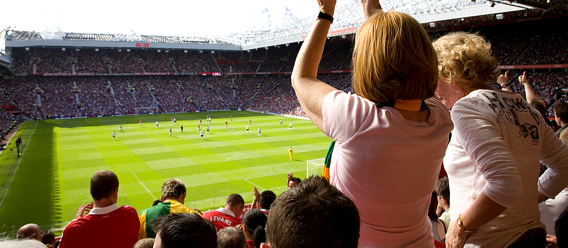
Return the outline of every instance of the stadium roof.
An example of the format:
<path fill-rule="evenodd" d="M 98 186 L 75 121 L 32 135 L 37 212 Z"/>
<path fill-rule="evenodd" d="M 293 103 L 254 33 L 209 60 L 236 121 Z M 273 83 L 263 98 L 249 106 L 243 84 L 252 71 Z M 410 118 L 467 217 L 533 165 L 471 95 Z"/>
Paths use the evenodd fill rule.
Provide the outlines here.
<path fill-rule="evenodd" d="M 111 48 L 146 47 L 160 49 L 189 49 L 212 50 L 247 50 L 267 47 L 302 41 L 316 17 L 316 13 L 312 16 L 286 23 L 284 26 L 259 25 L 253 30 L 214 37 L 190 37 L 160 36 L 129 34 L 98 34 L 51 32 L 42 32 L 12 31 L 11 35 L 7 36 L 6 47 L 48 46 L 61 47 L 65 46 Z M 412 15 L 421 23 L 431 23 L 446 20 L 532 9 L 530 5 L 544 7 L 539 0 L 497 1 L 475 0 L 381 0 L 382 9 L 399 11 Z M 364 21 L 359 0 L 354 0 L 347 4 L 337 7 L 334 22 L 331 27 L 330 37 L 349 34 L 356 32 L 356 28 Z M 568 0 L 548 0 L 553 2 L 549 5 L 567 5 Z"/>

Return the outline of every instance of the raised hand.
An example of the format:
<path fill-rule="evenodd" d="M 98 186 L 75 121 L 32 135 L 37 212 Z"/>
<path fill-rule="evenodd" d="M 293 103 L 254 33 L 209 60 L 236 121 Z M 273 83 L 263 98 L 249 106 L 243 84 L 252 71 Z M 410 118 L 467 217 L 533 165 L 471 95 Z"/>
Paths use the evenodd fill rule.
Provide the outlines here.
<path fill-rule="evenodd" d="M 76 214 L 76 218 L 79 218 L 84 216 L 88 214 L 93 207 L 93 202 L 90 203 L 86 205 L 84 204 L 81 205 Z"/>
<path fill-rule="evenodd" d="M 377 11 L 382 10 L 379 0 L 361 0 L 361 3 L 363 7 L 363 11 L 365 19 L 366 19 L 373 15 Z"/>
<path fill-rule="evenodd" d="M 336 0 L 318 0 L 319 10 L 332 16 L 334 15 L 334 11 L 336 4 Z"/>
<path fill-rule="evenodd" d="M 503 74 L 499 75 L 498 79 L 497 80 L 497 81 L 501 86 L 505 86 L 503 85 L 507 84 L 508 80 L 508 71 L 507 71 Z"/>
<path fill-rule="evenodd" d="M 524 84 L 529 84 L 529 81 L 526 75 L 526 70 L 525 72 L 524 70 L 523 75 L 519 76 L 519 78 L 518 79 L 521 84 L 526 85 Z"/>

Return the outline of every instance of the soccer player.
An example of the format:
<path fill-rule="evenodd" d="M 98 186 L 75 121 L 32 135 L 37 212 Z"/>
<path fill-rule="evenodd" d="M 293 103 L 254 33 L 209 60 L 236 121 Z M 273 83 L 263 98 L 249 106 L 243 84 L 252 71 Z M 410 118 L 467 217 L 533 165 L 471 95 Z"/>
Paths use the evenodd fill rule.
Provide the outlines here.
<path fill-rule="evenodd" d="M 200 134 L 203 141 L 204 138 L 204 133 L 201 129 Z"/>
<path fill-rule="evenodd" d="M 171 121 L 173 125 L 174 122 L 174 118 L 172 116 Z"/>
<path fill-rule="evenodd" d="M 170 128 L 169 133 L 169 137 L 172 137 L 172 128 Z"/>
<path fill-rule="evenodd" d="M 246 126 L 246 130 L 248 134 L 249 132 L 249 126 Z"/>
<path fill-rule="evenodd" d="M 225 125 L 226 129 L 228 126 L 228 122 L 226 120 Z"/>
<path fill-rule="evenodd" d="M 123 129 L 121 124 L 119 127 L 119 131 L 122 132 L 123 132 Z"/>
<path fill-rule="evenodd" d="M 177 122 L 176 118 L 173 118 L 174 125 L 175 124 L 177 124 Z"/>
<path fill-rule="evenodd" d="M 202 123 L 202 119 L 200 119 L 199 122 L 200 126 Z"/>
<path fill-rule="evenodd" d="M 231 114 L 230 119 L 232 122 L 233 120 L 233 116 Z"/>
<path fill-rule="evenodd" d="M 156 121 L 156 127 L 157 129 L 159 125 L 159 121 Z"/>
<path fill-rule="evenodd" d="M 249 125 L 251 125 L 251 119 L 249 119 Z"/>
<path fill-rule="evenodd" d="M 142 120 L 140 120 L 139 125 L 141 127 L 143 127 Z"/>
<path fill-rule="evenodd" d="M 261 136 L 261 129 L 259 126 L 258 131 L 258 136 Z"/>
<path fill-rule="evenodd" d="M 201 131 L 201 128 L 199 124 L 196 126 L 198 127 L 198 131 Z"/>
<path fill-rule="evenodd" d="M 115 132 L 113 130 L 112 135 L 114 141 L 115 139 Z"/>
<path fill-rule="evenodd" d="M 209 126 L 207 124 L 206 129 L 207 133 L 209 133 Z"/>
<path fill-rule="evenodd" d="M 280 125 L 283 125 L 282 119 L 280 119 Z"/>
<path fill-rule="evenodd" d="M 183 133 L 183 125 L 180 126 L 181 129 L 181 133 Z"/>
<path fill-rule="evenodd" d="M 288 151 L 290 160 L 291 162 L 293 159 L 293 150 L 291 146 Z"/>
<path fill-rule="evenodd" d="M 289 126 L 289 130 L 293 129 L 292 128 L 292 123 L 290 121 Z"/>

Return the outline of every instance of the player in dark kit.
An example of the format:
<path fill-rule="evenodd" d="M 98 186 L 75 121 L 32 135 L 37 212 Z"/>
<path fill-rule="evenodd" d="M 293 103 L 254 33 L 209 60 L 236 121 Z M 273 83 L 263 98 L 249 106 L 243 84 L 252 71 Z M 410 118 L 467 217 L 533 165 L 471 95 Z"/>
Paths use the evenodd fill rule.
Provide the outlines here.
<path fill-rule="evenodd" d="M 180 127 L 181 129 L 182 134 L 183 132 L 183 125 L 181 125 Z"/>

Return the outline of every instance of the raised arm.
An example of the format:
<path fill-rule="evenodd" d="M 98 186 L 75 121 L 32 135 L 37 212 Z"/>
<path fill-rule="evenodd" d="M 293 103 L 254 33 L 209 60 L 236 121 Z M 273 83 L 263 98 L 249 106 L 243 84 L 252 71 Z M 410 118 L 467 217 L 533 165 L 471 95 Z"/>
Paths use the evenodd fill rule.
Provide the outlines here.
<path fill-rule="evenodd" d="M 503 74 L 499 75 L 498 80 L 497 78 L 497 83 L 501 85 L 502 89 L 502 90 L 507 91 L 511 91 L 511 89 L 508 85 L 508 73 L 507 71 Z"/>
<path fill-rule="evenodd" d="M 364 13 L 365 19 L 367 19 L 371 16 L 377 11 L 382 9 L 381 4 L 380 6 L 379 0 L 361 0 L 361 3 L 363 7 L 363 11 Z"/>
<path fill-rule="evenodd" d="M 336 89 L 331 86 L 317 79 L 318 67 L 321 60 L 331 21 L 323 18 L 318 18 L 312 28 L 302 46 L 297 56 L 291 78 L 292 84 L 298 99 L 304 111 L 310 120 L 323 132 L 324 129 L 323 124 L 322 107 L 324 99 L 327 94 Z M 336 2 L 335 0 L 318 0 L 320 12 L 333 16 Z"/>
<path fill-rule="evenodd" d="M 528 79 L 526 75 L 526 71 L 522 73 L 524 74 L 520 76 L 519 76 L 518 80 L 524 87 L 526 95 L 526 98 L 527 102 L 531 103 L 537 98 L 536 94 L 532 88 Z"/>

